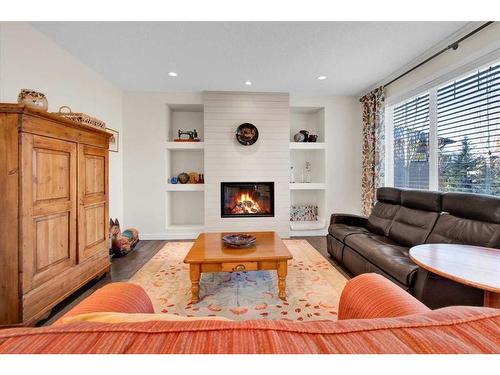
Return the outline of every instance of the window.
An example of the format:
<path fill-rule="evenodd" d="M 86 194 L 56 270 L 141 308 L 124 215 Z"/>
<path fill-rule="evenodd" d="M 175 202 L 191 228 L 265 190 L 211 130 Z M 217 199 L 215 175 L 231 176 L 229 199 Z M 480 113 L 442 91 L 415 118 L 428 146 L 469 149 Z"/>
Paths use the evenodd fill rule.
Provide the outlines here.
<path fill-rule="evenodd" d="M 500 62 L 448 83 L 432 89 L 427 92 L 388 108 L 390 121 L 387 130 L 393 133 L 388 138 L 392 141 L 392 172 L 393 186 L 399 187 L 448 191 L 458 191 L 500 195 Z"/>
<path fill-rule="evenodd" d="M 429 94 L 425 94 L 395 106 L 393 114 L 393 154 L 394 176 L 394 186 L 404 188 L 429 189 L 429 150 L 428 146 L 429 136 Z"/>

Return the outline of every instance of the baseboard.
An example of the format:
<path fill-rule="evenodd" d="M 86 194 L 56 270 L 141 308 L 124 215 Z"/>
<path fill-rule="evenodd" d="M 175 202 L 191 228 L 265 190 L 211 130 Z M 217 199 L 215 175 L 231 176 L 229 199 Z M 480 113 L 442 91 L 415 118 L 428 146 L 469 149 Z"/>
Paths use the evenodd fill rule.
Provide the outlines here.
<path fill-rule="evenodd" d="M 192 232 L 188 233 L 186 232 L 184 233 L 154 233 L 140 234 L 140 240 L 176 240 L 195 239 L 199 236 L 199 232 Z"/>
<path fill-rule="evenodd" d="M 295 237 L 312 236 L 324 236 L 329 233 L 327 229 L 322 229 L 320 230 L 307 230 L 295 231 L 291 230 L 290 233 L 290 237 Z"/>

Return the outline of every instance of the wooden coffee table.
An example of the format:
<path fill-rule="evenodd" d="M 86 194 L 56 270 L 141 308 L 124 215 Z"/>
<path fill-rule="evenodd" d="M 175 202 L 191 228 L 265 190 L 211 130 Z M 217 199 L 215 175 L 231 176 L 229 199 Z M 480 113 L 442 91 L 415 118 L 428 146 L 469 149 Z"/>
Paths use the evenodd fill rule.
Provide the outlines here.
<path fill-rule="evenodd" d="M 418 265 L 438 275 L 466 285 L 484 290 L 484 306 L 489 307 L 500 308 L 500 249 L 454 244 L 424 244 L 410 248 L 410 258 Z"/>
<path fill-rule="evenodd" d="M 184 260 L 190 267 L 190 274 L 192 297 L 192 303 L 197 303 L 199 300 L 199 283 L 202 272 L 230 272 L 245 271 L 268 270 L 276 270 L 278 275 L 278 294 L 281 299 L 286 299 L 286 287 L 287 261 L 293 258 L 291 254 L 283 242 L 275 232 L 246 232 L 256 236 L 256 244 L 247 248 L 239 249 L 228 247 L 222 242 L 222 238 L 226 233 L 201 233 Z"/>

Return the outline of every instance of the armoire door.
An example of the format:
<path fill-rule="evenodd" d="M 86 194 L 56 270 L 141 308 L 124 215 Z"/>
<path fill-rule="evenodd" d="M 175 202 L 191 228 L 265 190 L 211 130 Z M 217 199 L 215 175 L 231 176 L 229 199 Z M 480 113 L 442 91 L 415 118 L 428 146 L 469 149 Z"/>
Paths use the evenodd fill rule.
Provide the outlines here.
<path fill-rule="evenodd" d="M 56 277 L 76 264 L 77 230 L 76 226 L 77 214 L 77 147 L 76 143 L 35 135 L 23 133 L 21 146 L 22 150 L 21 209 L 22 213 L 21 236 L 23 263 L 22 261 L 23 294 Z"/>
<path fill-rule="evenodd" d="M 79 145 L 79 217 L 78 228 L 79 232 L 78 259 L 80 263 L 91 257 L 109 255 L 109 250 L 108 227 L 109 223 L 108 212 L 108 151 L 104 149 L 91 147 L 84 145 Z"/>

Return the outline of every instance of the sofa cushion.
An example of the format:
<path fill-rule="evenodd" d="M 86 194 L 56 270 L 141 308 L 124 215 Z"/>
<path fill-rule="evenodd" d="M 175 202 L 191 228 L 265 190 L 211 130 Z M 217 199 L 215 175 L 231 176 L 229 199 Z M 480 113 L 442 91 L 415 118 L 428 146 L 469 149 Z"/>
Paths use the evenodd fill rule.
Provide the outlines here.
<path fill-rule="evenodd" d="M 442 200 L 442 210 L 456 216 L 473 220 L 500 224 L 500 197 L 489 196 L 477 194 L 457 193 L 444 193 Z"/>
<path fill-rule="evenodd" d="M 438 212 L 425 211 L 401 206 L 396 215 L 390 228 L 389 234 L 389 238 L 397 242 L 398 244 L 410 247 L 416 245 L 425 243 L 436 221 L 439 216 Z"/>
<path fill-rule="evenodd" d="M 500 310 L 474 307 L 455 306 L 425 313 L 393 318 L 343 320 L 339 321 L 320 321 L 300 323 L 287 321 L 258 320 L 250 321 L 206 321 L 123 323 L 115 324 L 93 323 L 84 322 L 46 327 L 5 329 L 0 331 L 0 354 L 42 353 L 81 353 L 92 354 L 114 353 L 213 354 L 254 354 L 357 353 L 498 353 L 500 346 Z"/>
<path fill-rule="evenodd" d="M 373 208 L 366 225 L 367 228 L 370 232 L 381 235 L 388 235 L 389 230 L 393 220 L 400 207 L 400 204 L 394 204 L 381 202 L 377 202 Z"/>
<path fill-rule="evenodd" d="M 500 224 L 486 222 L 458 217 L 450 214 L 444 213 L 438 219 L 436 225 L 427 239 L 425 243 L 448 243 L 463 244 L 489 247 L 500 248 Z"/>
<path fill-rule="evenodd" d="M 401 201 L 401 194 L 402 190 L 397 188 L 389 187 L 381 187 L 377 189 L 376 194 L 376 201 L 381 202 L 399 205 Z"/>
<path fill-rule="evenodd" d="M 407 207 L 421 210 L 437 212 L 441 212 L 441 207 L 442 193 L 430 191 L 410 190 L 403 190 L 401 193 L 401 205 Z"/>
<path fill-rule="evenodd" d="M 345 237 L 352 234 L 359 233 L 368 233 L 368 230 L 365 228 L 357 226 L 342 224 L 333 224 L 329 226 L 328 232 L 334 237 L 340 241 L 344 241 Z"/>
<path fill-rule="evenodd" d="M 411 285 L 418 266 L 409 259 L 409 248 L 398 244 L 387 237 L 373 234 L 358 234 L 356 235 L 348 236 L 345 241 L 346 244 L 372 263 L 376 265 L 385 272 L 393 277 L 404 285 Z"/>

